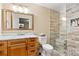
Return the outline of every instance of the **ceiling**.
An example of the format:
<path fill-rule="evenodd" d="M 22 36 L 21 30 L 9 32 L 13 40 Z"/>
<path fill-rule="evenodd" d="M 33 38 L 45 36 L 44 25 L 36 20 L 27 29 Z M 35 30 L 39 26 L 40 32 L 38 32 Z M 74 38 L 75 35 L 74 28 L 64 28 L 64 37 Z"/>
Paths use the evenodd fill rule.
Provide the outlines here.
<path fill-rule="evenodd" d="M 64 3 L 34 3 L 32 4 L 36 4 L 47 8 L 55 10 L 59 12 L 63 12 L 67 10 L 65 10 L 66 8 L 66 4 Z M 22 4 L 22 3 L 20 4 L 26 6 L 28 4 L 24 3 L 26 4 Z"/>
<path fill-rule="evenodd" d="M 77 8 L 75 7 L 79 8 L 79 3 L 67 3 L 66 6 L 66 10 L 68 11 L 72 9 L 73 8 Z"/>
<path fill-rule="evenodd" d="M 65 11 L 66 7 L 66 4 L 64 3 L 36 3 L 38 4 L 45 7 L 52 9 L 53 9 L 60 12 Z"/>

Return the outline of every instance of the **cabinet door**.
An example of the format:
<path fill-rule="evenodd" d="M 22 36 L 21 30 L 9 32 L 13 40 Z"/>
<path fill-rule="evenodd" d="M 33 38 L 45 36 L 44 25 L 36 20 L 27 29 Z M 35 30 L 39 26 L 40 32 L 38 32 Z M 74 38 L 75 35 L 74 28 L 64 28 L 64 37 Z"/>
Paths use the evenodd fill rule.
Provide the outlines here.
<path fill-rule="evenodd" d="M 26 46 L 24 45 L 18 45 L 16 46 L 12 46 L 8 48 L 8 56 L 25 56 L 27 54 L 26 50 Z"/>
<path fill-rule="evenodd" d="M 0 56 L 7 56 L 7 52 L 6 54 L 7 51 L 6 50 L 4 51 L 5 50 L 0 50 Z"/>
<path fill-rule="evenodd" d="M 0 41 L 0 56 L 7 56 L 7 42 L 5 41 Z"/>

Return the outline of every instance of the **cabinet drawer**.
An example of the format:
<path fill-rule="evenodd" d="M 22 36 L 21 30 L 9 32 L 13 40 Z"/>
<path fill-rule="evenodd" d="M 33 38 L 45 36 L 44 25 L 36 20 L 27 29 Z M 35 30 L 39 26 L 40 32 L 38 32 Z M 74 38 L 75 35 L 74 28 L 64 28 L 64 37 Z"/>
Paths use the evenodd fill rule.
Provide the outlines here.
<path fill-rule="evenodd" d="M 22 39 L 21 40 L 19 39 L 15 40 L 12 40 L 8 41 L 8 46 L 17 45 L 22 44 L 26 44 L 26 40 Z"/>
<path fill-rule="evenodd" d="M 28 41 L 28 43 L 36 43 L 37 41 L 37 39 L 35 38 L 29 38 Z"/>
<path fill-rule="evenodd" d="M 33 44 L 28 44 L 27 48 L 28 46 L 28 49 L 36 48 L 37 46 L 37 44 L 35 44 L 31 43 Z"/>
<path fill-rule="evenodd" d="M 37 49 L 32 49 L 28 50 L 28 56 L 36 56 L 37 54 Z"/>

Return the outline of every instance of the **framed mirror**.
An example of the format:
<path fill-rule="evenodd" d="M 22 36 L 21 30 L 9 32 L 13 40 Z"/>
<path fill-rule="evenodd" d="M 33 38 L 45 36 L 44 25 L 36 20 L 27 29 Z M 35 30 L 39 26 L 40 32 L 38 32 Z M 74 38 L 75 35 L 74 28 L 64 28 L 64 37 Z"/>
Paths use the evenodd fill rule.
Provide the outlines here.
<path fill-rule="evenodd" d="M 9 11 L 11 10 L 7 10 L 3 11 L 3 26 L 5 24 L 4 28 L 6 28 L 6 30 L 33 30 L 33 29 L 34 25 L 33 27 L 34 22 L 34 18 L 33 14 L 26 14 L 17 12 Z"/>

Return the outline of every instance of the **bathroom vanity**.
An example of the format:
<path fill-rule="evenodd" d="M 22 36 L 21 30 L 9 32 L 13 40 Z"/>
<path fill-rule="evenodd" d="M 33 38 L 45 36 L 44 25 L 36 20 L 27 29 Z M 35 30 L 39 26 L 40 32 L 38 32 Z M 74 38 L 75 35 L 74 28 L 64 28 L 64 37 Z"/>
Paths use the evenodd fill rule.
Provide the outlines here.
<path fill-rule="evenodd" d="M 28 37 L 24 38 L 26 37 L 20 38 L 15 38 L 11 39 L 10 37 L 6 38 L 6 39 L 2 37 L 2 40 L 0 37 L 0 56 L 36 56 L 38 52 L 38 44 L 37 37 L 29 37 L 31 36 Z M 5 36 L 4 35 L 4 37 L 5 37 Z M 14 37 L 14 36 L 13 35 L 13 37 Z"/>
<path fill-rule="evenodd" d="M 38 51 L 38 45 L 37 36 L 33 35 L 25 35 L 27 34 L 23 35 L 22 34 L 20 35 L 15 35 L 11 34 L 13 35 L 0 35 L 0 56 L 33 56 L 37 55 Z M 16 12 L 9 10 L 2 9 L 2 34 L 8 31 L 10 31 L 11 32 L 16 30 L 17 32 L 21 31 L 20 32 L 22 31 L 22 33 L 25 29 L 25 31 L 28 30 L 33 30 L 33 26 L 34 20 L 33 16 L 34 18 L 33 14 L 27 14 Z"/>

